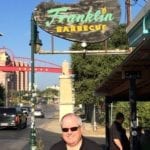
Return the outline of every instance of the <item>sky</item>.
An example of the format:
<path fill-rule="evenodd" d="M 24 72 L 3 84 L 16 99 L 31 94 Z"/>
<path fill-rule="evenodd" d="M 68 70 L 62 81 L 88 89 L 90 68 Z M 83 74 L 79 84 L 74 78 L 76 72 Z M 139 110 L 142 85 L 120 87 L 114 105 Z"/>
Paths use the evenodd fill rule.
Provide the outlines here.
<path fill-rule="evenodd" d="M 1 0 L 0 3 L 0 33 L 4 34 L 0 38 L 0 48 L 6 47 L 10 55 L 14 57 L 18 57 L 31 58 L 31 47 L 29 46 L 31 34 L 30 23 L 31 25 L 31 15 L 34 10 L 40 3 L 44 1 L 44 0 Z M 50 73 L 35 73 L 35 83 L 37 84 L 37 88 L 39 89 L 43 89 L 47 87 L 48 86 L 55 85 L 59 85 L 59 78 L 60 74 Z M 51 63 L 62 66 L 63 61 L 67 61 L 71 63 L 71 59 L 69 55 L 61 54 L 62 55 L 54 54 L 41 55 L 43 54 L 35 54 L 35 60 L 38 59 Z M 71 45 L 71 42 L 66 40 L 54 37 L 54 49 L 61 51 L 68 51 Z M 43 44 L 42 49 L 47 50 L 51 50 L 51 35 L 45 32 L 41 29 L 39 27 L 39 32 L 40 40 L 41 38 Z M 135 5 L 134 0 L 131 0 L 132 5 L 131 9 L 132 19 L 133 19 L 145 4 L 147 0 L 138 0 L 136 4 Z M 126 0 L 118 0 L 121 5 L 121 22 L 125 22 L 126 17 L 125 13 L 125 9 L 124 1 Z M 78 2 L 78 0 L 56 0 L 54 1 L 60 2 L 64 1 L 69 3 L 74 2 Z M 39 62 L 35 62 L 35 65 L 39 65 Z M 45 64 L 40 65 L 43 66 L 47 64 Z"/>

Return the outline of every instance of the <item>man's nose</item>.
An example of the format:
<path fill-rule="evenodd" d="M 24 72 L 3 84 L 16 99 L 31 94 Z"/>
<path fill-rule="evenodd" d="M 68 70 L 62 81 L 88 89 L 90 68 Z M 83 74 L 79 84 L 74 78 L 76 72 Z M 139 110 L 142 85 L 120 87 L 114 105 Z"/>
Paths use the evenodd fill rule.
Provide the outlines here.
<path fill-rule="evenodd" d="M 69 134 L 72 133 L 71 129 L 69 129 L 68 132 Z"/>

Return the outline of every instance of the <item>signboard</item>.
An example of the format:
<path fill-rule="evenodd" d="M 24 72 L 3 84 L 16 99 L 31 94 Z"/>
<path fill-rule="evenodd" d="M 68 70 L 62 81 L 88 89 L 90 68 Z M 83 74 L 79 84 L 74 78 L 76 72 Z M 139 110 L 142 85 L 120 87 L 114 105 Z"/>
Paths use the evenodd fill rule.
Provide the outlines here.
<path fill-rule="evenodd" d="M 127 28 L 128 42 L 129 40 L 129 46 L 133 47 L 137 47 L 143 40 L 150 37 L 150 10 L 149 10 L 146 12 L 144 8 L 141 12 L 142 13 L 137 16 L 138 18 L 138 20 L 133 21 Z M 148 9 L 150 9 L 149 6 Z"/>
<path fill-rule="evenodd" d="M 83 0 L 76 4 L 67 4 L 61 5 L 54 2 L 43 2 L 37 6 L 34 12 L 34 17 L 39 27 L 40 27 L 47 32 L 55 36 L 69 40 L 74 41 L 91 43 L 100 42 L 106 40 L 111 35 L 118 25 L 120 20 L 120 7 L 118 3 L 118 0 Z"/>

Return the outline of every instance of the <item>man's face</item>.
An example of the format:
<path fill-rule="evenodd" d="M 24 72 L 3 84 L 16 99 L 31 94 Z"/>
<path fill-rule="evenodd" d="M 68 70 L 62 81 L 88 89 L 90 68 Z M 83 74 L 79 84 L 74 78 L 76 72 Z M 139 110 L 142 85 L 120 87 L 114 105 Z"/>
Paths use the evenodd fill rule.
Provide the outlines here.
<path fill-rule="evenodd" d="M 121 125 L 124 121 L 124 117 L 120 119 L 120 120 Z"/>
<path fill-rule="evenodd" d="M 82 136 L 82 128 L 79 124 L 77 118 L 73 116 L 68 116 L 64 118 L 62 125 L 62 136 L 65 142 L 70 146 L 74 146 L 78 144 L 81 140 Z M 66 131 L 63 131 L 63 129 L 68 131 L 64 132 Z M 72 128 L 72 132 L 71 129 L 71 127 Z M 72 127 L 77 127 L 75 128 Z"/>

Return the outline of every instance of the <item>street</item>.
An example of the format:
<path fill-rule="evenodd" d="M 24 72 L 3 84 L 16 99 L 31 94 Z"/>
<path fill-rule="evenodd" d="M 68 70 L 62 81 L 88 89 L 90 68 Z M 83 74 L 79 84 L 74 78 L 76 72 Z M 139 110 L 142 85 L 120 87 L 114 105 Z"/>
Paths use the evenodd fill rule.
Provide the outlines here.
<path fill-rule="evenodd" d="M 28 124 L 26 129 L 19 130 L 13 129 L 4 129 L 0 130 L 0 149 L 3 150 L 29 150 L 30 132 L 30 116 L 28 119 Z M 39 127 L 43 125 L 41 124 L 47 124 L 53 116 L 57 109 L 54 105 L 42 105 L 42 107 L 45 113 L 45 118 L 36 118 L 36 123 L 35 121 L 37 132 L 37 139 L 46 139 L 42 137 L 41 137 L 40 133 L 41 134 L 44 136 L 49 133 L 47 133 Z M 42 142 L 43 144 L 43 141 Z"/>
<path fill-rule="evenodd" d="M 60 134 L 61 132 L 59 124 L 58 113 L 58 107 L 56 104 L 52 104 L 50 105 L 41 105 L 41 107 L 43 110 L 45 114 L 45 118 L 36 118 L 35 122 L 36 128 L 36 135 L 38 148 L 41 148 L 38 150 L 49 150 L 50 147 L 55 143 L 60 140 Z M 0 130 L 0 145 L 1 145 L 0 149 L 3 150 L 28 150 L 30 149 L 29 145 L 30 137 L 30 116 L 28 119 L 28 124 L 26 129 L 19 130 L 13 129 L 6 129 Z M 102 131 L 101 132 L 102 128 L 97 129 L 94 133 L 92 125 L 87 123 L 88 124 L 84 123 L 85 126 L 84 131 L 85 129 L 84 135 L 88 137 L 93 140 L 102 145 L 104 145 L 105 141 L 104 133 Z"/>

